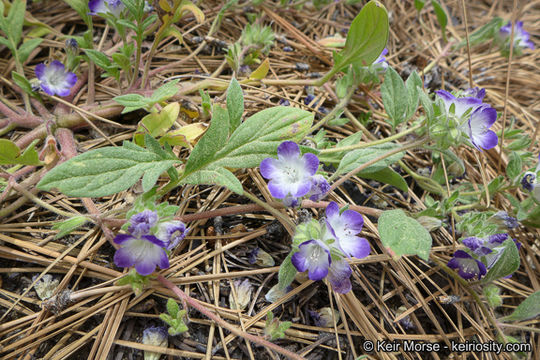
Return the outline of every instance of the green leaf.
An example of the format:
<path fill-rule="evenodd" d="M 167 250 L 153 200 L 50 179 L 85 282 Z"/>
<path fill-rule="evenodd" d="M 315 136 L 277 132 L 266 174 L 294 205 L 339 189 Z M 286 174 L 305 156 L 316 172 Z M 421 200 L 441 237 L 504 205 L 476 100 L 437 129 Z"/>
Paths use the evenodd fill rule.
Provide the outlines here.
<path fill-rule="evenodd" d="M 127 94 L 125 95 L 117 96 L 112 99 L 125 107 L 122 113 L 126 113 L 140 108 L 146 108 L 149 104 L 148 100 L 143 96 L 139 94 Z"/>
<path fill-rule="evenodd" d="M 35 39 L 30 39 L 26 41 L 20 46 L 18 50 L 19 56 L 19 60 L 22 64 L 23 63 L 27 60 L 30 54 L 36 47 L 40 45 L 43 40 L 44 39 L 38 38 L 33 38 Z"/>
<path fill-rule="evenodd" d="M 8 15 L 6 19 L 7 26 L 9 26 L 9 31 L 8 36 L 15 45 L 18 45 L 21 39 L 22 35 L 23 26 L 26 7 L 26 3 L 21 0 L 14 0 L 11 5 Z"/>
<path fill-rule="evenodd" d="M 510 154 L 508 164 L 506 170 L 507 175 L 511 179 L 513 179 L 517 177 L 521 174 L 522 166 L 522 162 L 521 158 L 517 152 L 513 151 Z"/>
<path fill-rule="evenodd" d="M 103 53 L 99 51 L 91 49 L 84 49 L 84 50 L 86 54 L 90 59 L 94 63 L 101 68 L 105 70 L 109 70 L 112 64 L 108 57 Z"/>
<path fill-rule="evenodd" d="M 361 165 L 400 147 L 402 146 L 394 143 L 385 143 L 383 144 L 375 145 L 368 148 L 354 150 L 346 154 L 342 159 L 336 171 L 337 174 L 348 173 Z M 399 152 L 377 162 L 362 170 L 359 174 L 365 174 L 377 172 L 400 160 L 404 154 L 403 152 Z"/>
<path fill-rule="evenodd" d="M 403 211 L 399 210 L 394 210 L 384 211 L 381 215 L 378 222 L 378 227 L 381 240 L 384 246 L 391 251 L 393 256 L 398 258 L 404 255 L 417 255 L 427 262 L 432 243 L 432 239 L 428 231 L 416 220 L 407 216 Z"/>
<path fill-rule="evenodd" d="M 510 275 L 516 271 L 519 267 L 520 263 L 520 258 L 518 249 L 515 243 L 512 239 L 509 239 L 504 241 L 498 251 L 502 252 L 499 258 L 482 279 L 482 283 L 488 283 L 503 277 Z"/>
<path fill-rule="evenodd" d="M 291 261 L 293 253 L 292 251 L 284 260 L 279 269 L 278 278 L 278 286 L 280 290 L 286 289 L 293 281 L 297 273 L 297 271 Z"/>
<path fill-rule="evenodd" d="M 12 77 L 15 83 L 24 91 L 28 94 L 31 95 L 35 95 L 35 93 L 32 88 L 32 86 L 28 80 L 22 75 L 14 71 L 12 73 Z"/>
<path fill-rule="evenodd" d="M 64 0 L 66 3 L 74 9 L 87 25 L 91 23 L 91 17 L 89 14 L 88 1 L 82 0 Z"/>
<path fill-rule="evenodd" d="M 38 141 L 33 142 L 26 148 L 22 154 L 18 146 L 13 142 L 9 140 L 5 139 L 0 139 L 0 165 L 41 165 L 42 163 L 39 159 L 35 146 Z"/>
<path fill-rule="evenodd" d="M 134 136 L 135 143 L 141 146 L 144 145 L 144 133 L 149 133 L 154 138 L 164 135 L 168 131 L 178 118 L 180 107 L 179 103 L 171 103 L 166 106 L 158 113 L 151 113 L 145 116 L 141 121 Z"/>
<path fill-rule="evenodd" d="M 212 184 L 224 186 L 234 192 L 238 194 L 243 194 L 243 189 L 242 185 L 235 175 L 228 170 L 222 167 L 207 167 L 207 168 L 199 170 L 185 177 L 182 181 L 182 183 L 191 184 Z"/>
<path fill-rule="evenodd" d="M 278 106 L 261 111 L 245 120 L 236 130 L 227 141 L 229 124 L 227 111 L 219 106 L 214 106 L 213 117 L 210 126 L 194 148 L 186 164 L 183 183 L 210 183 L 204 179 L 209 176 L 215 181 L 222 185 L 229 184 L 231 190 L 241 194 L 240 185 L 237 179 L 233 180 L 234 175 L 222 168 L 246 168 L 258 166 L 264 158 L 275 156 L 279 144 L 286 140 L 298 141 L 304 137 L 311 127 L 313 120 L 313 115 L 306 111 L 296 108 Z M 206 171 L 198 175 L 194 174 L 200 171 Z M 223 175 L 223 181 L 218 177 Z"/>
<path fill-rule="evenodd" d="M 471 47 L 479 44 L 485 41 L 491 40 L 497 34 L 499 30 L 504 24 L 504 20 L 499 17 L 494 17 L 491 21 L 473 32 L 469 37 L 469 43 Z M 457 49 L 461 48 L 467 45 L 467 40 L 463 39 L 454 47 Z"/>
<path fill-rule="evenodd" d="M 153 102 L 153 103 L 157 103 L 168 99 L 173 96 L 177 93 L 179 89 L 177 85 L 179 81 L 178 79 L 166 83 L 155 90 L 150 98 Z"/>
<path fill-rule="evenodd" d="M 57 189 L 68 196 L 83 197 L 100 197 L 114 194 L 127 189 L 133 185 L 144 175 L 143 184 L 147 189 L 157 180 L 156 173 L 162 170 L 164 171 L 180 160 L 165 159 L 155 153 L 131 143 L 125 142 L 123 147 L 106 147 L 89 151 L 73 158 L 57 166 L 47 173 L 38 184 L 39 188 L 43 190 Z"/>
<path fill-rule="evenodd" d="M 394 129 L 398 125 L 406 120 L 409 106 L 409 97 L 407 89 L 400 75 L 391 67 L 389 67 L 386 72 L 383 84 L 381 86 L 381 95 L 385 110 L 391 120 L 391 124 Z"/>
<path fill-rule="evenodd" d="M 202 138 L 198 142 L 192 151 L 185 168 L 185 173 L 188 174 L 200 169 L 211 162 L 218 151 L 224 147 L 227 140 L 229 128 L 229 119 L 227 111 L 218 105 L 214 105 L 213 110 L 213 115 L 209 127 Z"/>
<path fill-rule="evenodd" d="M 180 311 L 179 306 L 175 300 L 171 298 L 169 298 L 166 305 L 168 313 L 170 314 L 172 318 L 176 319 L 179 312 Z"/>
<path fill-rule="evenodd" d="M 388 184 L 393 186 L 404 192 L 408 192 L 408 186 L 406 182 L 402 176 L 391 168 L 385 168 L 376 172 L 368 173 L 361 173 L 359 176 L 362 178 L 374 180 L 378 181 L 382 183 Z"/>
<path fill-rule="evenodd" d="M 502 318 L 503 321 L 521 321 L 530 319 L 534 318 L 540 314 L 540 290 L 527 297 L 509 316 Z"/>
<path fill-rule="evenodd" d="M 414 5 L 417 11 L 420 12 L 423 8 L 425 5 L 425 0 L 414 0 Z"/>
<path fill-rule="evenodd" d="M 227 104 L 227 108 L 229 116 L 229 134 L 232 134 L 240 124 L 242 115 L 244 111 L 244 99 L 241 87 L 236 78 L 233 78 L 227 90 L 227 96 L 226 100 Z"/>
<path fill-rule="evenodd" d="M 483 292 L 484 296 L 485 296 L 488 303 L 492 308 L 495 308 L 501 305 L 502 305 L 502 300 L 500 294 L 500 288 L 493 284 L 489 284 L 488 286 L 484 287 Z"/>
<path fill-rule="evenodd" d="M 406 86 L 408 97 L 408 103 L 406 116 L 406 120 L 410 119 L 414 114 L 418 107 L 420 93 L 418 92 L 422 91 L 422 87 L 423 85 L 422 80 L 415 70 L 413 71 L 407 79 L 405 84 Z"/>
<path fill-rule="evenodd" d="M 345 151 L 341 151 L 343 152 L 323 153 L 319 156 L 319 160 L 324 163 L 333 163 L 338 164 L 346 153 Z M 352 134 L 337 143 L 335 146 L 336 149 L 341 147 L 350 146 L 354 145 L 360 142 L 362 137 L 362 133 L 360 130 L 359 132 Z"/>
<path fill-rule="evenodd" d="M 53 230 L 59 230 L 58 234 L 55 235 L 55 239 L 59 239 L 69 234 L 89 221 L 88 217 L 82 216 L 76 216 L 55 224 L 52 227 Z"/>
<path fill-rule="evenodd" d="M 369 66 L 376 60 L 386 46 L 389 32 L 388 14 L 384 6 L 379 1 L 371 0 L 366 4 L 355 18 L 351 24 L 343 50 L 334 56 L 335 63 L 333 68 L 340 70 L 346 68 L 353 63 L 358 63 L 362 66 Z"/>
<path fill-rule="evenodd" d="M 431 0 L 431 3 L 433 7 L 442 32 L 443 40 L 446 41 L 446 28 L 448 20 L 447 15 L 443 8 L 439 3 L 439 2 L 435 0 Z"/>

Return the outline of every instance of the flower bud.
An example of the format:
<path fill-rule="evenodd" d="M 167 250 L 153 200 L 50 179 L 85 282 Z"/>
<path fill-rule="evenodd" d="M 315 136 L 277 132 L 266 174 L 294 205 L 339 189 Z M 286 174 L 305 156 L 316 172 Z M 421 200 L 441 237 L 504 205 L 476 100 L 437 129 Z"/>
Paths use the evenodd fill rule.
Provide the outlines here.
<path fill-rule="evenodd" d="M 340 319 L 340 315 L 338 311 L 329 307 L 324 307 L 316 311 L 307 310 L 312 318 L 316 326 L 328 328 L 329 327 L 333 327 L 334 323 L 334 317 L 337 325 Z"/>
<path fill-rule="evenodd" d="M 508 213 L 504 211 L 499 211 L 489 218 L 489 221 L 499 225 L 499 227 L 504 228 L 513 229 L 519 226 L 517 219 L 508 215 Z"/>
<path fill-rule="evenodd" d="M 146 345 L 158 346 L 166 348 L 168 345 L 168 335 L 167 330 L 163 327 L 151 327 L 144 330 L 143 333 L 142 343 Z M 144 350 L 144 360 L 159 360 L 162 354 L 158 353 Z"/>
<path fill-rule="evenodd" d="M 236 298 L 237 302 L 236 303 L 232 290 L 229 296 L 229 301 L 231 309 L 244 310 L 247 306 L 251 300 L 251 296 L 253 288 L 248 278 L 243 281 L 239 280 L 234 281 L 233 285 L 236 293 Z"/>
<path fill-rule="evenodd" d="M 268 302 L 273 303 L 277 301 L 284 296 L 289 292 L 292 290 L 292 286 L 288 286 L 284 289 L 280 288 L 279 284 L 277 284 L 271 288 L 265 296 L 265 298 Z"/>
<path fill-rule="evenodd" d="M 271 267 L 275 265 L 275 262 L 271 255 L 269 254 L 265 251 L 257 247 L 251 251 L 249 255 L 248 260 L 250 264 L 255 264 L 259 266 L 266 267 Z"/>
<path fill-rule="evenodd" d="M 74 55 L 78 53 L 79 52 L 79 48 L 78 43 L 75 38 L 70 38 L 65 41 L 66 51 L 69 53 Z"/>
<path fill-rule="evenodd" d="M 417 220 L 425 229 L 431 232 L 441 227 L 443 222 L 439 219 L 432 217 L 426 216 L 422 216 L 417 219 Z"/>

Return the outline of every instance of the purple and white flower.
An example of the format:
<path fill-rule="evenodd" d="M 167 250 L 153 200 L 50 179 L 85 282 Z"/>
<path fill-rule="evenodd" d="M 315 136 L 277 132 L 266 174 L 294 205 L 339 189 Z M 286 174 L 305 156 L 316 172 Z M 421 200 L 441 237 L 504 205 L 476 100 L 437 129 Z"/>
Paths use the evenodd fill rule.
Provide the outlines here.
<path fill-rule="evenodd" d="M 345 259 L 342 259 L 338 261 L 333 261 L 329 269 L 328 275 L 328 279 L 332 287 L 335 292 L 343 294 L 348 292 L 352 289 L 352 285 L 350 279 L 351 274 L 352 276 L 352 271 L 348 263 Z"/>
<path fill-rule="evenodd" d="M 107 14 L 111 14 L 117 18 L 119 18 L 125 9 L 125 5 L 123 4 L 121 0 L 90 0 L 88 4 L 90 11 L 90 15 Z"/>
<path fill-rule="evenodd" d="M 443 100 L 445 107 L 447 113 L 450 113 L 452 104 L 454 106 L 454 110 L 453 114 L 459 119 L 460 119 L 470 110 L 469 114 L 478 107 L 482 105 L 482 99 L 475 96 L 469 97 L 456 97 L 448 91 L 443 90 L 439 90 L 435 93 Z"/>
<path fill-rule="evenodd" d="M 129 234 L 119 234 L 114 238 L 114 242 L 122 247 L 115 252 L 114 261 L 118 267 L 128 267 L 135 266 L 136 271 L 141 275 L 145 276 L 153 273 L 157 265 L 160 269 L 165 269 L 169 267 L 169 261 L 165 249 L 170 243 L 159 239 L 155 236 L 150 234 L 151 228 L 155 226 L 158 220 L 158 216 L 156 212 L 149 210 L 144 210 L 143 212 L 133 215 L 130 219 L 130 225 L 128 229 Z"/>
<path fill-rule="evenodd" d="M 477 276 L 479 279 L 485 275 L 487 271 L 498 261 L 504 251 L 502 245 L 506 239 L 510 239 L 509 235 L 505 233 L 499 233 L 482 238 L 476 237 L 469 237 L 462 240 L 462 243 L 467 247 L 467 251 L 459 250 L 456 251 L 453 258 L 449 261 L 448 266 L 459 271 L 459 275 L 465 279 L 469 279 Z M 514 241 L 518 249 L 521 247 L 521 244 L 514 239 Z"/>
<path fill-rule="evenodd" d="M 528 48 L 534 51 L 535 47 L 534 44 L 530 39 L 530 34 L 523 29 L 523 21 L 518 21 L 514 27 L 514 43 L 513 41 L 514 48 Z M 508 22 L 505 26 L 501 27 L 499 31 L 499 35 L 504 41 L 508 41 L 511 35 L 512 27 L 512 23 Z"/>
<path fill-rule="evenodd" d="M 525 173 L 521 181 L 521 184 L 524 189 L 532 193 L 532 195 L 536 201 L 540 202 L 540 184 L 539 180 L 540 170 L 540 153 L 538 159 L 538 164 L 534 172 L 529 171 Z"/>
<path fill-rule="evenodd" d="M 130 267 L 135 266 L 136 271 L 141 275 L 145 276 L 152 274 L 157 266 L 161 269 L 165 269 L 169 267 L 169 260 L 165 248 L 168 244 L 151 235 L 145 235 L 138 237 L 128 234 L 119 234 L 114 238 L 114 242 L 122 247 L 117 250 L 114 256 L 114 262 L 119 267 Z"/>
<path fill-rule="evenodd" d="M 308 271 L 308 276 L 310 280 L 316 281 L 324 279 L 328 274 L 330 265 L 332 261 L 329 247 L 323 242 L 319 240 L 312 240 L 314 239 L 303 242 L 303 243 L 299 245 L 299 251 L 293 254 L 291 260 L 292 263 L 299 272 L 303 272 Z"/>
<path fill-rule="evenodd" d="M 473 97 L 482 100 L 485 96 L 486 93 L 484 88 L 474 87 L 475 88 L 470 88 L 466 90 L 463 91 L 462 94 L 465 97 Z"/>
<path fill-rule="evenodd" d="M 470 94 L 473 96 L 460 97 L 456 97 L 452 94 L 444 90 L 439 90 L 435 92 L 443 101 L 447 113 L 454 116 L 461 131 L 467 135 L 470 141 L 478 150 L 485 149 L 490 149 L 496 146 L 498 142 L 498 138 L 495 132 L 488 129 L 493 125 L 497 118 L 497 111 L 487 104 L 482 103 L 482 100 L 485 95 L 485 89 L 472 88 L 466 91 L 465 94 Z M 451 111 L 453 107 L 453 113 Z"/>
<path fill-rule="evenodd" d="M 39 81 L 41 89 L 50 96 L 56 95 L 64 97 L 70 94 L 71 89 L 75 84 L 77 80 L 77 76 L 72 72 L 66 71 L 65 67 L 59 60 L 54 60 L 47 66 L 43 63 L 38 64 L 35 69 L 35 74 Z"/>
<path fill-rule="evenodd" d="M 263 177 L 270 180 L 268 186 L 270 193 L 274 198 L 283 199 L 286 206 L 296 206 L 300 198 L 308 194 L 312 187 L 312 178 L 315 174 L 319 165 L 319 161 L 316 155 L 308 153 L 301 156 L 299 146 L 295 143 L 291 141 L 285 141 L 279 145 L 277 151 L 278 159 L 272 158 L 267 158 L 262 161 L 260 165 L 260 170 Z"/>
<path fill-rule="evenodd" d="M 170 221 L 168 222 L 160 223 L 157 228 L 156 237 L 161 240 L 167 244 L 166 249 L 171 250 L 175 248 L 184 238 L 188 230 L 183 222 L 179 221 Z"/>
<path fill-rule="evenodd" d="M 468 136 L 471 142 L 478 150 L 485 149 L 490 149 L 496 146 L 498 142 L 498 138 L 495 132 L 489 129 L 495 122 L 497 118 L 497 111 L 490 106 L 486 104 L 484 104 L 473 111 L 468 121 L 464 126 L 464 131 Z"/>
<path fill-rule="evenodd" d="M 389 65 L 388 64 L 385 57 L 388 53 L 388 49 L 386 48 L 384 48 L 382 52 L 379 56 L 373 63 L 373 65 L 377 65 L 383 69 L 385 71 L 386 71 Z"/>
<path fill-rule="evenodd" d="M 361 259 L 367 257 L 370 252 L 370 246 L 367 239 L 355 236 L 361 232 L 363 225 L 363 219 L 362 215 L 355 211 L 351 210 L 345 210 L 341 215 L 339 212 L 339 208 L 338 204 L 334 202 L 330 202 L 326 209 L 326 221 L 327 229 L 330 234 L 327 233 L 325 237 L 330 236 L 336 240 L 335 245 L 344 255 L 348 257 L 352 256 Z"/>
<path fill-rule="evenodd" d="M 475 276 L 479 279 L 485 275 L 487 271 L 485 265 L 481 261 L 474 258 L 469 254 L 462 250 L 457 250 L 454 254 L 453 258 L 448 262 L 448 267 L 453 269 L 457 269 L 460 276 L 465 279 L 470 279 L 475 277 Z"/>

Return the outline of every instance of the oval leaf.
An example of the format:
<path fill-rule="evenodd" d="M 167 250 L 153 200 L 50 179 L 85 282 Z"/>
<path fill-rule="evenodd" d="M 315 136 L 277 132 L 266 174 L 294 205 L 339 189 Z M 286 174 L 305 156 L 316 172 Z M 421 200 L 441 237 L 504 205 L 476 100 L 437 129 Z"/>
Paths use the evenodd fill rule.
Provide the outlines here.
<path fill-rule="evenodd" d="M 428 231 L 416 220 L 407 216 L 403 211 L 399 210 L 394 210 L 384 211 L 381 215 L 378 222 L 378 227 L 381 240 L 384 246 L 392 252 L 394 257 L 400 258 L 403 255 L 417 255 L 427 262 L 432 243 L 432 239 Z"/>

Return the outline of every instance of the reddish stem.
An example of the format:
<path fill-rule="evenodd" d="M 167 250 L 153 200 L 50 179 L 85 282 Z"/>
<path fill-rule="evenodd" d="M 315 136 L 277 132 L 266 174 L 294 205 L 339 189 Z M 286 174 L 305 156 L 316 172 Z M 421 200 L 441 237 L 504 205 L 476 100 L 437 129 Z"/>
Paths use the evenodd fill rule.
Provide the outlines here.
<path fill-rule="evenodd" d="M 189 296 L 167 279 L 161 275 L 158 275 L 157 280 L 176 294 L 181 300 L 194 308 L 220 326 L 228 330 L 232 333 L 243 338 L 273 350 L 291 359 L 296 359 L 301 360 L 305 358 L 257 336 L 245 332 L 222 319 L 219 315 L 213 313 Z"/>

